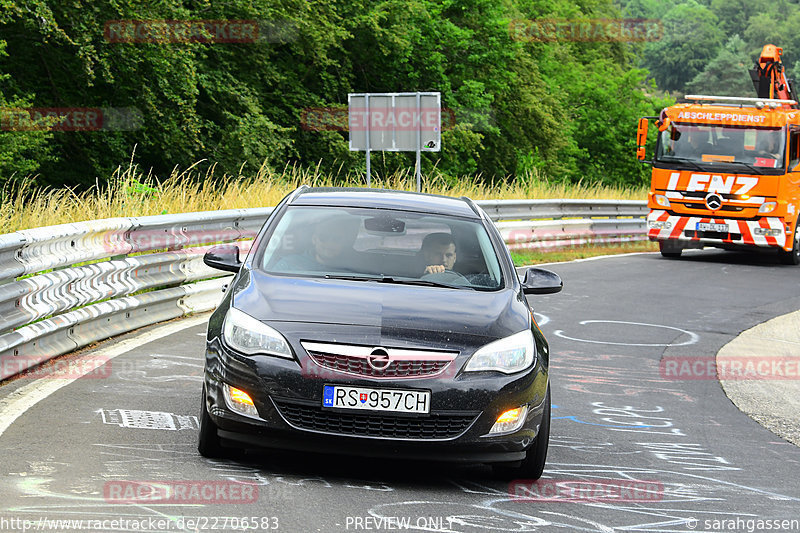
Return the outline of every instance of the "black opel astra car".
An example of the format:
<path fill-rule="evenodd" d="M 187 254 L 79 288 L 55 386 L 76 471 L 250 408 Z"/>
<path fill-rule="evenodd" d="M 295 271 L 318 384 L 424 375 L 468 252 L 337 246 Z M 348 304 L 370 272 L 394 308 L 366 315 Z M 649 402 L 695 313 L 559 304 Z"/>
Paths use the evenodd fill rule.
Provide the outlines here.
<path fill-rule="evenodd" d="M 281 200 L 259 233 L 246 260 L 241 262 L 235 245 L 216 246 L 203 257 L 208 265 L 236 273 L 220 305 L 209 320 L 198 449 L 206 457 L 223 456 L 227 447 L 276 448 L 344 454 L 490 463 L 500 475 L 537 479 L 543 472 L 548 445 L 550 416 L 549 349 L 524 295 L 559 292 L 563 284 L 555 273 L 531 267 L 521 282 L 500 234 L 485 212 L 469 199 L 370 189 L 318 189 L 302 187 Z"/>

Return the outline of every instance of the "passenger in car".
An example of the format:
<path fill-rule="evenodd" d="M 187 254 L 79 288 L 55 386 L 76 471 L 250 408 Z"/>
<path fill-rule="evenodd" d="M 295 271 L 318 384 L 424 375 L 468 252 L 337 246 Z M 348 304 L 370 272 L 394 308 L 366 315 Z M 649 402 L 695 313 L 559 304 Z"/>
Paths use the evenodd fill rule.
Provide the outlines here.
<path fill-rule="evenodd" d="M 429 233 L 423 240 L 421 250 L 426 265 L 422 275 L 445 272 L 447 270 L 452 270 L 456 260 L 456 244 L 453 238 L 449 233 Z"/>
<path fill-rule="evenodd" d="M 286 272 L 315 272 L 335 270 L 349 270 L 346 265 L 353 250 L 352 246 L 358 231 L 357 220 L 340 217 L 331 217 L 323 220 L 315 225 L 312 235 L 310 248 L 303 253 L 294 254 L 281 258 L 271 269 L 275 271 Z"/>

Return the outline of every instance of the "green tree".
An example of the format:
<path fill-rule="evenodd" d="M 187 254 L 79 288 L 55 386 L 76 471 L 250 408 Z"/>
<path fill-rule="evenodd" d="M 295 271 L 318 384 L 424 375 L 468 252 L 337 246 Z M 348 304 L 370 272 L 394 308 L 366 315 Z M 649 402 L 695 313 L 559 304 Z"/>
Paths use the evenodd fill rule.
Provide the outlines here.
<path fill-rule="evenodd" d="M 655 78 L 659 87 L 666 90 L 683 92 L 684 86 L 703 70 L 716 55 L 723 41 L 723 34 L 717 25 L 717 18 L 709 9 L 693 0 L 675 5 L 667 12 L 663 20 L 664 36 L 661 40 L 648 44 L 644 50 L 644 64 Z"/>
<path fill-rule="evenodd" d="M 754 60 L 747 52 L 747 44 L 737 35 L 733 35 L 713 60 L 690 82 L 686 84 L 685 89 L 686 93 L 728 96 L 755 96 L 753 84 L 748 71 L 754 66 Z"/>
<path fill-rule="evenodd" d="M 37 172 L 41 164 L 52 160 L 49 144 L 52 135 L 46 130 L 41 128 L 46 125 L 29 122 L 30 115 L 21 111 L 29 106 L 33 95 L 18 96 L 16 86 L 11 75 L 4 73 L 8 67 L 7 63 L 6 42 L 0 39 L 0 188 L 12 181 L 18 182 Z"/>

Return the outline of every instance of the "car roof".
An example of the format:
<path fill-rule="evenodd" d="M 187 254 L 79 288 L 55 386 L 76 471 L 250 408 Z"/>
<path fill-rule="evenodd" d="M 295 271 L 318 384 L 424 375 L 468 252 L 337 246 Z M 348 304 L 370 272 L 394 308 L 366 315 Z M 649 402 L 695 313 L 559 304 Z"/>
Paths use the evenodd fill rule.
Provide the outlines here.
<path fill-rule="evenodd" d="M 308 187 L 299 190 L 291 200 L 289 205 L 322 206 L 351 207 L 362 207 L 392 209 L 447 215 L 471 218 L 481 218 L 473 208 L 471 201 L 465 198 L 456 198 L 437 195 L 382 189 L 356 188 L 314 188 Z"/>

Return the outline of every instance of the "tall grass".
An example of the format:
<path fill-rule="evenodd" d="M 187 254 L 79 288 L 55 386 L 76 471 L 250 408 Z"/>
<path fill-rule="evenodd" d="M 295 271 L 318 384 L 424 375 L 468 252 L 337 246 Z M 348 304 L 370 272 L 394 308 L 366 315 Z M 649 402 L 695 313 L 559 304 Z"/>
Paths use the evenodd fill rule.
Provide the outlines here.
<path fill-rule="evenodd" d="M 215 175 L 215 165 L 200 171 L 201 161 L 182 171 L 175 168 L 164 181 L 143 171 L 132 160 L 128 166 L 118 168 L 108 183 L 98 184 L 88 190 L 79 192 L 71 188 L 34 188 L 24 185 L 6 186 L 0 194 L 0 234 L 18 230 L 95 219 L 270 206 L 276 205 L 287 193 L 304 184 L 312 186 L 365 186 L 365 176 L 326 174 L 315 168 L 288 166 L 278 172 L 264 165 L 254 174 Z M 645 199 L 646 188 L 633 189 L 616 187 L 548 182 L 535 174 L 529 174 L 509 183 L 498 181 L 488 184 L 476 176 L 454 180 L 435 171 L 422 177 L 422 192 L 452 196 L 467 196 L 475 200 L 488 199 L 576 198 L 599 199 Z M 372 179 L 372 187 L 412 191 L 416 189 L 416 180 L 413 169 L 399 170 L 383 179 Z"/>

